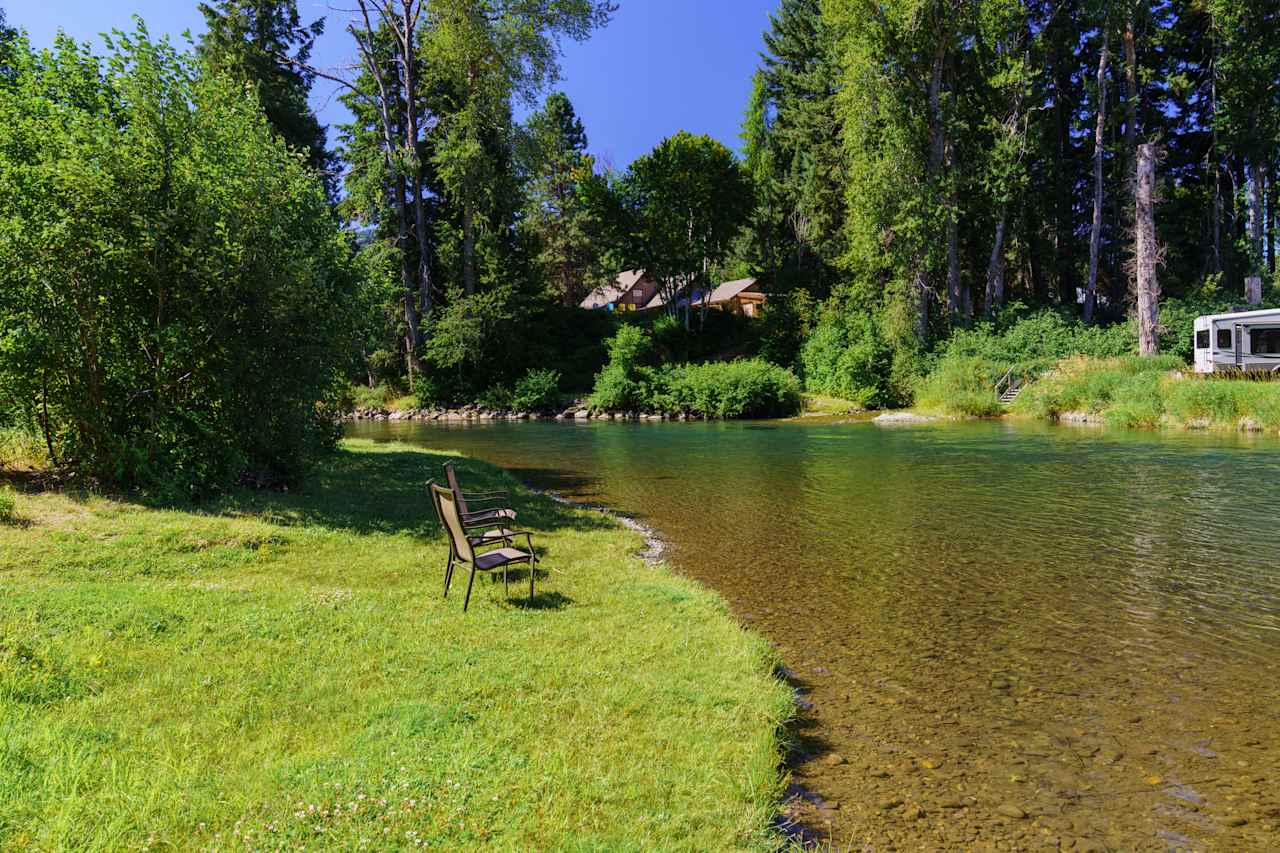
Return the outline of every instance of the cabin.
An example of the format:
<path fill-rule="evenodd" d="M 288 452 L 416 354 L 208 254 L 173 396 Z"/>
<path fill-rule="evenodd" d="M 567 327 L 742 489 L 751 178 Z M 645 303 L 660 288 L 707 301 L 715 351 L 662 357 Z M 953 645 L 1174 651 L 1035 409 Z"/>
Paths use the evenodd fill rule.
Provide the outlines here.
<path fill-rule="evenodd" d="M 707 306 L 751 317 L 758 316 L 767 299 L 760 287 L 760 282 L 753 277 L 719 284 L 711 293 L 707 301 Z M 694 304 L 699 304 L 696 298 Z"/>
<path fill-rule="evenodd" d="M 644 270 L 629 270 L 621 273 L 612 281 L 597 287 L 580 303 L 580 307 L 590 310 L 625 311 L 635 311 L 645 309 L 655 299 L 658 292 L 658 282 Z"/>
<path fill-rule="evenodd" d="M 761 289 L 758 279 L 746 278 L 720 284 L 709 292 L 699 289 L 694 290 L 691 297 L 680 297 L 676 304 L 681 308 L 688 306 L 698 309 L 705 303 L 707 307 L 753 317 L 758 316 L 768 297 Z M 661 293 L 657 293 L 649 304 L 645 306 L 646 310 L 664 307 L 666 302 Z"/>
<path fill-rule="evenodd" d="M 1194 323 L 1194 368 L 1197 373 L 1211 373 L 1227 371 L 1280 371 L 1280 309 L 1265 309 L 1201 316 Z"/>

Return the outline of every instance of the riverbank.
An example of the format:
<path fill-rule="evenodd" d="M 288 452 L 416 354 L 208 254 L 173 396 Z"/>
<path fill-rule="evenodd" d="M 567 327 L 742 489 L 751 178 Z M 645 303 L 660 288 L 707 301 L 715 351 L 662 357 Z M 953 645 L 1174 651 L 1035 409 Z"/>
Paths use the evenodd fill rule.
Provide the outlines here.
<path fill-rule="evenodd" d="M 1107 359 L 1072 357 L 1023 371 L 1025 385 L 1015 399 L 1005 405 L 997 396 L 992 378 L 1001 368 L 977 359 L 953 359 L 923 382 L 915 411 L 939 418 L 997 418 L 1007 415 L 1064 423 L 1102 425 L 1131 429 L 1169 429 L 1280 434 L 1280 382 L 1194 374 L 1180 358 L 1167 356 L 1144 358 L 1131 356 Z"/>
<path fill-rule="evenodd" d="M 460 472 L 469 486 L 512 489 L 523 526 L 533 530 L 547 570 L 532 606 L 481 578 L 466 615 L 455 597 L 440 599 L 445 543 L 421 490 L 446 456 L 401 445 L 351 441 L 305 486 L 291 493 L 239 492 L 200 508 L 162 508 L 76 493 L 21 493 L 15 522 L 0 526 L 0 720 L 0 846 L 11 849 L 146 847 L 209 848 L 483 846 L 537 848 L 557 846 L 660 848 L 678 842 L 700 849 L 776 847 L 781 725 L 792 711 L 791 692 L 771 674 L 774 661 L 764 640 L 740 630 L 715 592 L 641 560 L 642 535 L 596 513 L 556 504 L 484 463 L 465 461 Z"/>
<path fill-rule="evenodd" d="M 1012 414 L 1064 422 L 1099 423 L 1122 428 L 1204 430 L 1277 434 L 1280 430 L 1280 382 L 1194 375 L 1177 358 L 1125 358 L 1111 359 L 1066 359 L 1028 386 L 1009 407 Z"/>

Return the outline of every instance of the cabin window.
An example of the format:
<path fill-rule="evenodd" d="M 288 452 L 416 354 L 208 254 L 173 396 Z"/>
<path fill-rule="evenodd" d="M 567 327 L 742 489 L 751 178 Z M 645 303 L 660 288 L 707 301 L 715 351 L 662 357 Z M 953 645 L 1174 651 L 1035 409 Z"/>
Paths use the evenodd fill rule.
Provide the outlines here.
<path fill-rule="evenodd" d="M 1195 339 L 1195 349 L 1209 349 L 1210 345 L 1210 332 L 1207 330 L 1200 330 L 1196 332 Z"/>
<path fill-rule="evenodd" d="M 1251 351 L 1254 354 L 1280 355 L 1280 328 L 1268 328 L 1266 329 L 1254 329 L 1250 331 Z"/>
<path fill-rule="evenodd" d="M 1234 350 L 1233 333 L 1231 329 L 1217 329 L 1217 348 L 1221 350 Z"/>

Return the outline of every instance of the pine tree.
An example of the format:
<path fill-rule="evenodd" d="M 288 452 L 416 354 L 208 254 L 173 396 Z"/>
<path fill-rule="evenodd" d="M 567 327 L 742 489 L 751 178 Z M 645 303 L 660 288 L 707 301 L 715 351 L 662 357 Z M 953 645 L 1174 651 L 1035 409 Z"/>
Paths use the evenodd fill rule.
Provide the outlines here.
<path fill-rule="evenodd" d="M 845 173 L 836 103 L 839 74 L 834 55 L 834 34 L 823 16 L 821 0 L 783 0 L 764 36 L 765 48 L 760 71 L 761 103 L 754 108 L 764 120 L 768 141 L 757 147 L 758 157 L 770 160 L 767 166 L 759 159 L 752 170 L 757 176 L 767 172 L 769 186 L 757 186 L 772 215 L 784 217 L 789 231 L 790 267 L 807 279 L 822 279 L 844 252 Z"/>
<path fill-rule="evenodd" d="M 527 224 L 538 239 L 541 248 L 538 259 L 549 287 L 566 306 L 579 305 L 593 279 L 599 253 L 598 228 L 580 188 L 592 173 L 593 163 L 587 152 L 586 132 L 568 97 L 561 92 L 548 97 L 542 109 L 530 117 L 526 124 Z"/>
<path fill-rule="evenodd" d="M 313 169 L 324 175 L 332 197 L 336 183 L 332 175 L 333 159 L 327 148 L 326 131 L 308 105 L 308 98 L 315 76 L 306 68 L 316 39 L 324 30 L 323 17 L 308 25 L 302 25 L 295 0 L 217 0 L 216 4 L 200 3 L 199 8 L 205 19 L 207 28 L 198 45 L 198 53 L 212 68 L 254 85 L 268 120 L 289 146 L 295 150 L 307 152 L 308 162 Z"/>

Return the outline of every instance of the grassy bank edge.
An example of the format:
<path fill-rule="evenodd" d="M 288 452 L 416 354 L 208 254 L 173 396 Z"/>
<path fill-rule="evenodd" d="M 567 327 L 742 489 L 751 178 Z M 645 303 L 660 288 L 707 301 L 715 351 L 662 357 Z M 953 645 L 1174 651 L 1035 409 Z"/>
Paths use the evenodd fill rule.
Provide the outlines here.
<path fill-rule="evenodd" d="M 444 546 L 434 521 L 422 523 L 419 510 L 398 509 L 385 517 L 341 504 L 358 481 L 370 492 L 401 498 L 421 485 L 416 473 L 389 484 L 369 479 L 377 455 L 419 456 L 431 466 L 455 454 L 347 440 L 338 460 L 293 494 L 238 493 L 201 508 L 152 508 L 121 499 L 29 490 L 19 495 L 16 524 L 0 525 L 0 628 L 1 648 L 38 648 L 57 673 L 56 683 L 22 683 L 0 665 L 6 749 L 20 748 L 24 778 L 14 776 L 16 764 L 0 761 L 0 846 L 44 848 L 71 842 L 89 849 L 121 849 L 151 839 L 180 839 L 179 847 L 251 847 L 270 839 L 292 844 L 289 813 L 271 802 L 316 802 L 316 784 L 309 766 L 319 765 L 351 791 L 379 775 L 379 758 L 344 754 L 341 744 L 367 742 L 372 719 L 380 736 L 406 703 L 423 704 L 433 685 L 398 691 L 383 684 L 365 719 L 334 709 L 320 744 L 288 720 L 305 709 L 282 699 L 257 709 L 278 716 L 275 743 L 304 740 L 306 756 L 278 762 L 247 751 L 209 747 L 212 766 L 192 766 L 165 785 L 165 772 L 148 766 L 147 755 L 173 755 L 175 744 L 211 722 L 203 712 L 138 712 L 188 702 L 191 685 L 238 677 L 235 693 L 271 692 L 282 685 L 258 683 L 261 669 L 309 696 L 305 719 L 314 722 L 333 698 L 306 682 L 332 686 L 345 654 L 317 639 L 245 671 L 221 662 L 218 673 L 200 673 L 211 657 L 185 655 L 179 660 L 104 622 L 103 597 L 120 620 L 137 610 L 154 624 L 170 622 L 158 643 L 198 644 L 245 631 L 234 602 L 216 601 L 208 611 L 186 599 L 221 595 L 222 585 L 262 597 L 281 612 L 341 613 L 363 598 L 365 619 L 422 607 L 430 618 L 417 628 L 453 639 L 444 652 L 478 665 L 467 649 L 499 645 L 504 655 L 525 646 L 558 653 L 557 639 L 591 640 L 552 681 L 599 693 L 588 705 L 622 704 L 626 713 L 590 717 L 619 727 L 619 753 L 594 771 L 614 775 L 624 804 L 602 802 L 601 780 L 577 778 L 564 762 L 601 763 L 601 748 L 566 742 L 560 731 L 521 761 L 536 763 L 548 752 L 549 773 L 569 774 L 586 790 L 563 789 L 534 827 L 434 824 L 416 837 L 438 841 L 519 846 L 552 842 L 630 848 L 674 846 L 775 849 L 781 842 L 774 823 L 782 788 L 783 726 L 794 710 L 790 691 L 777 677 L 773 647 L 736 623 L 720 594 L 668 568 L 641 562 L 642 536 L 595 511 L 558 506 L 491 465 L 463 459 L 463 473 L 477 487 L 508 487 L 558 573 L 540 582 L 548 597 L 532 610 L 520 607 L 520 589 L 496 605 L 483 585 L 466 617 L 457 598 L 440 601 L 437 572 L 403 571 Z M 710 774 L 695 796 L 662 772 L 647 776 L 617 762 L 680 764 L 684 753 L 736 758 L 683 770 Z M 376 622 L 359 627 L 396 659 L 435 650 Z M 230 845 L 231 815 L 250 812 L 260 835 Z M 359 842 L 360 824 L 326 826 L 333 844 Z M 597 673 L 603 665 L 617 684 L 583 686 L 583 666 Z M 470 725 L 513 749 L 482 713 Z M 73 755 L 77 779 L 61 779 L 51 766 Z M 122 754 L 104 755 L 101 743 L 129 744 Z M 499 683 L 512 678 L 504 663 L 492 662 Z M 210 775 L 236 786 L 234 795 L 210 784 Z M 671 727 L 664 732 L 643 730 L 656 717 Z M 495 760 L 482 743 L 471 761 Z M 223 555 L 202 565 L 209 543 Z M 193 637 L 173 626 L 203 623 Z M 185 611 L 169 620 L 157 613 L 174 608 Z M 75 740 L 87 731 L 97 746 Z M 181 683 L 183 698 L 165 695 Z M 230 711 L 213 703 L 218 720 Z M 634 696 L 618 687 L 634 682 Z"/>
<path fill-rule="evenodd" d="M 1020 418 L 1060 422 L 1097 424 L 1132 429 L 1159 429 L 1280 434 L 1280 382 L 1196 375 L 1178 356 L 1095 358 L 1077 356 L 1061 359 L 1036 371 L 1019 396 L 1011 404 L 1002 404 L 993 390 L 992 377 L 999 368 L 978 359 L 955 359 L 925 380 L 913 411 L 945 418 Z"/>

